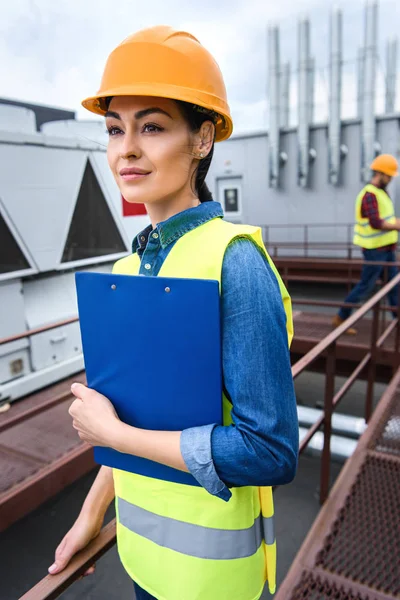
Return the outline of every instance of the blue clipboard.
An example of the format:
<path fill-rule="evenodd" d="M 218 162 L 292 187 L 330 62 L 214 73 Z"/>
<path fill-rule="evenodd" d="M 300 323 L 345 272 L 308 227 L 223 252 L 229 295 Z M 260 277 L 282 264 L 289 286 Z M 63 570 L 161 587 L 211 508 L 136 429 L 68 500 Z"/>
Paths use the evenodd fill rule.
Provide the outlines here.
<path fill-rule="evenodd" d="M 83 351 L 88 386 L 106 396 L 113 404 L 120 419 L 127 424 L 145 429 L 174 431 L 214 423 L 222 424 L 222 372 L 219 285 L 217 281 L 205 280 L 106 274 L 100 273 L 78 272 L 75 276 Z M 146 476 L 189 485 L 199 485 L 192 475 L 143 458 L 117 452 L 111 448 L 95 447 L 94 454 L 97 463 Z"/>

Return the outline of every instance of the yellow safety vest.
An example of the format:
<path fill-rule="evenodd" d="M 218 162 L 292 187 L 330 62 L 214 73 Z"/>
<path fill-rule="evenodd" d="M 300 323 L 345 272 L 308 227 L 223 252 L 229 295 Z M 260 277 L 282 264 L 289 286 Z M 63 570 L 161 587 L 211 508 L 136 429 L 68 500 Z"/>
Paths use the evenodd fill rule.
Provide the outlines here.
<path fill-rule="evenodd" d="M 397 243 L 398 239 L 398 231 L 378 230 L 374 229 L 370 226 L 368 218 L 364 218 L 361 213 L 362 207 L 362 200 L 366 192 L 370 192 L 374 194 L 377 199 L 380 218 L 390 223 L 395 223 L 396 219 L 394 212 L 393 202 L 387 193 L 383 190 L 378 188 L 371 184 L 367 184 L 357 197 L 355 211 L 355 222 L 353 244 L 360 246 L 366 249 L 373 249 Z"/>
<path fill-rule="evenodd" d="M 233 488 L 230 500 L 226 502 L 208 493 L 204 488 L 150 478 L 114 469 L 114 480 L 116 499 L 118 551 L 124 567 L 133 580 L 159 600 L 255 600 L 260 597 L 267 578 L 271 594 L 276 590 L 276 547 L 273 518 L 274 512 L 271 487 L 247 487 Z M 162 266 L 159 275 L 166 277 L 201 278 L 221 281 L 223 258 L 228 244 L 236 237 L 251 238 L 265 253 L 278 280 L 287 317 L 287 327 L 289 344 L 293 333 L 291 304 L 289 295 L 265 250 L 259 228 L 243 225 L 235 225 L 216 218 L 188 232 L 177 241 Z M 114 266 L 113 273 L 138 275 L 141 259 L 135 254 L 119 260 Z M 223 396 L 224 426 L 231 423 L 231 403 Z"/>

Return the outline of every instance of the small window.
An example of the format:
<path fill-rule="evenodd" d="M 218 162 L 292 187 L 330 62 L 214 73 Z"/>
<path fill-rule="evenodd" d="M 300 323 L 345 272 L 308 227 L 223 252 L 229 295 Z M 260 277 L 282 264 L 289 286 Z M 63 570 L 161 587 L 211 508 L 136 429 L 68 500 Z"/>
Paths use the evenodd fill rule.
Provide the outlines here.
<path fill-rule="evenodd" d="M 242 214 L 242 188 L 243 182 L 240 176 L 225 178 L 227 177 L 217 178 L 217 197 L 223 208 L 225 215 L 229 218 L 240 218 Z"/>
<path fill-rule="evenodd" d="M 127 250 L 105 199 L 90 162 L 88 160 L 86 167 L 67 239 L 62 258 L 62 263 L 88 259 L 111 254 L 126 252 Z"/>
<path fill-rule="evenodd" d="M 31 268 L 25 257 L 2 216 L 0 214 L 0 274 L 23 270 Z"/>
<path fill-rule="evenodd" d="M 224 208 L 225 212 L 239 212 L 239 199 L 238 188 L 226 188 L 224 191 Z"/>

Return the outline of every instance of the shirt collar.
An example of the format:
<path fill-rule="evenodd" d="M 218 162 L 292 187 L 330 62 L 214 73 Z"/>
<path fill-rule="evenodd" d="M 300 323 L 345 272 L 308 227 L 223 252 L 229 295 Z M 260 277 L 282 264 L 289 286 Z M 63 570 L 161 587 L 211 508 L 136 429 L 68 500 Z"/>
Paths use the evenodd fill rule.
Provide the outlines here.
<path fill-rule="evenodd" d="M 198 204 L 198 206 L 185 210 L 171 217 L 165 221 L 157 224 L 156 229 L 159 236 L 161 247 L 164 248 L 181 237 L 186 233 L 211 220 L 217 218 L 221 218 L 224 216 L 221 204 L 214 201 L 209 201 Z M 132 252 L 134 253 L 146 247 L 149 235 L 153 230 L 150 224 L 134 238 L 132 245 Z"/>

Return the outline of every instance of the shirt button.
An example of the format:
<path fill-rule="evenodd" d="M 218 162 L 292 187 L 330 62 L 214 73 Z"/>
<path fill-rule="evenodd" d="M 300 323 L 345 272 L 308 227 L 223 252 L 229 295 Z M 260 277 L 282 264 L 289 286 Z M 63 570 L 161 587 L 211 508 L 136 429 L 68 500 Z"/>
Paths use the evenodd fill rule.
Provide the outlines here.
<path fill-rule="evenodd" d="M 158 239 L 159 236 L 158 233 L 153 233 L 152 236 L 154 239 Z"/>
<path fill-rule="evenodd" d="M 151 269 L 151 265 L 148 263 L 145 264 L 145 269 L 148 270 L 150 270 Z"/>
<path fill-rule="evenodd" d="M 145 236 L 141 236 L 140 239 L 143 243 L 145 240 Z"/>

